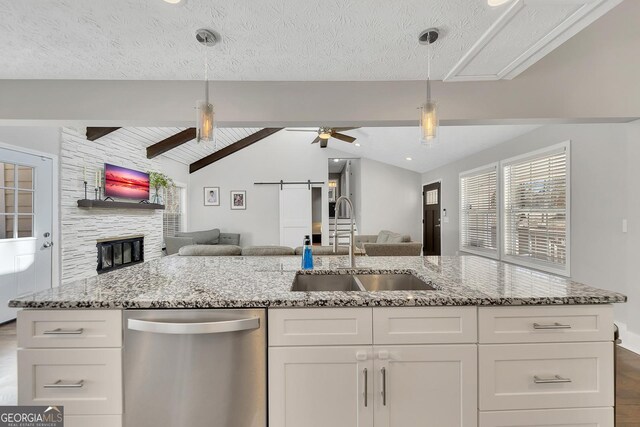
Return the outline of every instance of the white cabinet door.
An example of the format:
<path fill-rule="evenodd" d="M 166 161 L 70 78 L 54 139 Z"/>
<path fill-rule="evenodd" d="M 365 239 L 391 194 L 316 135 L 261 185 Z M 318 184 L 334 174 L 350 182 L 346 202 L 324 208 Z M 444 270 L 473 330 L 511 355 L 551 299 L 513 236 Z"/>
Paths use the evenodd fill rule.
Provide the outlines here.
<path fill-rule="evenodd" d="M 374 347 L 375 427 L 477 427 L 477 346 L 472 344 L 467 345 L 441 345 Z"/>
<path fill-rule="evenodd" d="M 373 392 L 371 347 L 280 347 L 269 349 L 269 426 L 278 427 L 373 427 Z"/>

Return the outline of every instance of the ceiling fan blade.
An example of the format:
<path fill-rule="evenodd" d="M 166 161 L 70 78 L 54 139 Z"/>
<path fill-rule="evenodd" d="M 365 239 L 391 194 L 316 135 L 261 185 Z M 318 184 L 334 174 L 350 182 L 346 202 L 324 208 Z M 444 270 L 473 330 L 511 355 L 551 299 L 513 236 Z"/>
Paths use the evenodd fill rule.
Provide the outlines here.
<path fill-rule="evenodd" d="M 349 143 L 353 143 L 356 139 L 356 138 L 343 134 L 335 132 L 333 134 L 332 132 L 332 137 Z"/>
<path fill-rule="evenodd" d="M 286 129 L 287 131 L 304 132 L 312 132 L 316 133 L 318 132 L 317 130 L 305 129 Z"/>
<path fill-rule="evenodd" d="M 328 140 L 326 139 L 322 139 L 320 145 L 321 148 L 327 148 L 328 142 Z"/>
<path fill-rule="evenodd" d="M 313 140 L 311 144 L 317 143 L 321 141 L 322 140 L 319 136 L 317 137 Z"/>
<path fill-rule="evenodd" d="M 339 132 L 351 130 L 360 129 L 360 127 L 335 127 L 337 128 L 332 128 L 334 132 Z"/>

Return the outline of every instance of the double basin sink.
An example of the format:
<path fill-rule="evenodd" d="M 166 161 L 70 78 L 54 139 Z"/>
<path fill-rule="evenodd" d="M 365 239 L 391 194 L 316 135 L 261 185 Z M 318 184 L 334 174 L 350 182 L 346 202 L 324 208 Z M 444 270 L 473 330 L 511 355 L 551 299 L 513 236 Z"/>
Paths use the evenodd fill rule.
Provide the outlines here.
<path fill-rule="evenodd" d="M 397 273 L 379 274 L 358 273 L 354 274 L 297 274 L 290 291 L 300 291 L 304 292 L 325 291 L 333 292 L 338 291 L 346 292 L 353 291 L 367 291 L 371 292 L 384 291 L 404 291 L 419 290 L 424 291 L 436 289 L 410 273 Z"/>

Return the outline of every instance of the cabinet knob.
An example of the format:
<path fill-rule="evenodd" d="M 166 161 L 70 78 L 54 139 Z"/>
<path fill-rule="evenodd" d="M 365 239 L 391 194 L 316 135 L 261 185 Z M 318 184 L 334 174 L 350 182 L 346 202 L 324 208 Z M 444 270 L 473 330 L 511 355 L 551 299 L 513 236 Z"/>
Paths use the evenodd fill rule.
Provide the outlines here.
<path fill-rule="evenodd" d="M 389 359 L 389 352 L 385 350 L 382 350 L 378 352 L 378 357 L 379 359 L 384 360 Z"/>
<path fill-rule="evenodd" d="M 356 354 L 356 360 L 361 361 L 366 361 L 367 359 L 367 352 L 363 351 L 358 351 Z"/>

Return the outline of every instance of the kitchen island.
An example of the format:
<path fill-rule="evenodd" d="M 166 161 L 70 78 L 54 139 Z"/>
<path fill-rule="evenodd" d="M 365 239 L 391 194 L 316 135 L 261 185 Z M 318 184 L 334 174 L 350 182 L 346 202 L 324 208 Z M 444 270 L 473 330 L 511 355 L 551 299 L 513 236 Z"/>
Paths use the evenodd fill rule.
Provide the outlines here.
<path fill-rule="evenodd" d="M 64 285 L 11 301 L 10 306 L 24 308 L 18 318 L 19 404 L 65 405 L 66 426 L 173 426 L 161 408 L 172 408 L 172 417 L 180 416 L 187 425 L 210 425 L 196 418 L 188 419 L 199 406 L 214 412 L 224 396 L 226 408 L 245 401 L 243 409 L 228 415 L 225 426 L 265 427 L 267 420 L 271 427 L 342 427 L 403 426 L 478 427 L 583 425 L 613 427 L 613 303 L 627 301 L 625 296 L 545 273 L 479 257 L 360 257 L 354 270 L 346 268 L 348 257 L 316 257 L 315 270 L 301 274 L 331 276 L 396 274 L 414 276 L 433 290 L 299 292 L 290 290 L 299 271 L 300 257 L 183 257 L 173 256 Z M 156 391 L 153 403 L 142 401 L 140 390 L 143 384 Z M 194 392 L 194 384 L 202 380 L 225 388 Z M 215 335 L 221 340 L 202 348 L 195 338 Z M 221 362 L 240 363 L 249 352 L 253 359 L 231 369 Z M 171 373 L 159 368 L 158 358 L 171 367 Z"/>

